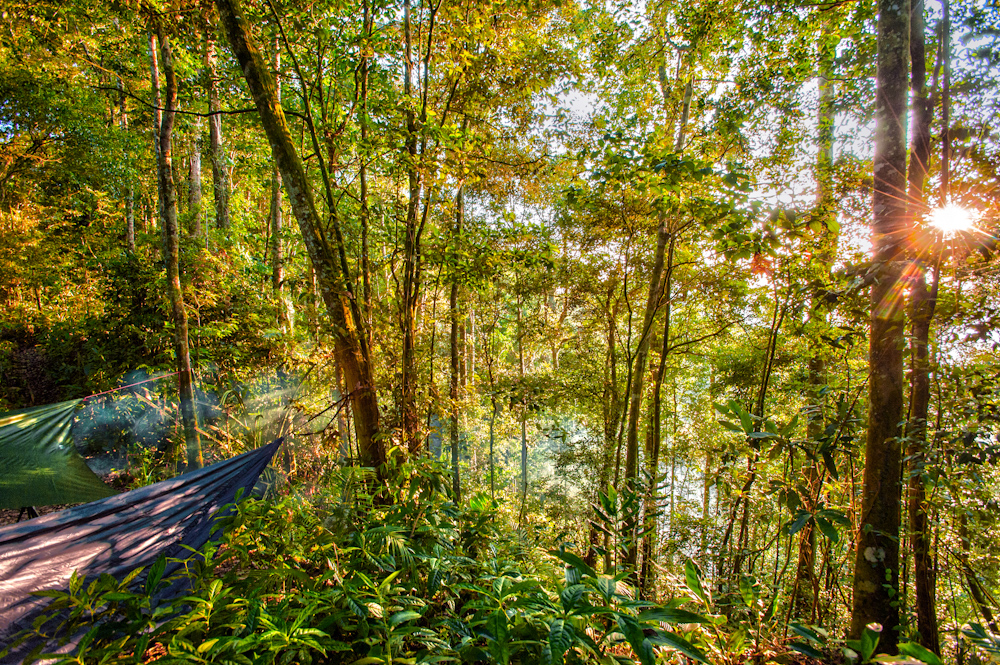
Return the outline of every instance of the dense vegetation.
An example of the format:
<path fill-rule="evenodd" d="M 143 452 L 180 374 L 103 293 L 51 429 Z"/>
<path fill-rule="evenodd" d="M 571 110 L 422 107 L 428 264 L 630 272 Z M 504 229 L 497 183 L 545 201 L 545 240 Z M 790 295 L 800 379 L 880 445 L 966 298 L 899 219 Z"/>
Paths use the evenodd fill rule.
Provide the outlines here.
<path fill-rule="evenodd" d="M 420 1 L 87 3 L 1 0 L 0 48 L 0 405 L 11 409 L 108 392 L 80 409 L 76 430 L 80 446 L 138 486 L 285 436 L 276 496 L 243 502 L 190 575 L 190 594 L 158 603 L 156 565 L 142 590 L 109 578 L 76 585 L 55 602 L 75 609 L 62 635 L 93 627 L 68 662 L 642 662 L 776 663 L 884 659 L 927 663 L 1000 661 L 996 489 L 1000 443 L 997 94 L 1000 15 L 994 3 L 754 2 Z"/>

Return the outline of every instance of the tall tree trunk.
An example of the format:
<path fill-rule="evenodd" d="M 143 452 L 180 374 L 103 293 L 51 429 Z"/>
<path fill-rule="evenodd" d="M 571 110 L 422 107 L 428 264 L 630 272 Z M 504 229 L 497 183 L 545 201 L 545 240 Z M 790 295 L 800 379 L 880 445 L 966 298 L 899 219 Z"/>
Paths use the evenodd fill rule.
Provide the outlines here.
<path fill-rule="evenodd" d="M 211 30 L 207 30 L 206 35 L 205 68 L 206 66 L 210 116 L 209 121 L 210 148 L 213 171 L 213 186 L 216 228 L 229 232 L 230 224 L 230 180 L 225 151 L 223 144 L 221 106 L 218 81 L 215 38 Z"/>
<path fill-rule="evenodd" d="M 880 648 L 891 654 L 896 652 L 898 636 L 899 544 L 901 491 L 900 484 L 901 464 L 900 423 L 903 417 L 902 352 L 904 326 L 899 261 L 906 234 L 906 128 L 901 119 L 905 117 L 908 92 L 909 27 L 909 1 L 879 0 L 873 211 L 873 285 L 871 291 L 871 328 L 869 354 L 869 410 L 861 514 L 859 518 L 855 565 L 853 607 L 850 634 L 859 638 L 867 624 L 874 622 L 882 625 Z"/>
<path fill-rule="evenodd" d="M 340 266 L 324 234 L 316 206 L 311 185 L 300 156 L 295 147 L 281 106 L 276 99 L 276 87 L 259 49 L 251 39 L 248 27 L 236 0 L 216 0 L 216 5 L 256 106 L 283 179 L 283 183 L 315 272 L 317 285 L 333 325 L 336 356 L 344 372 L 345 388 L 351 399 L 360 461 L 375 468 L 380 477 L 384 479 L 386 457 L 385 441 L 380 431 L 380 421 L 377 397 L 370 360 L 364 341 L 363 321 L 358 321 L 351 303 L 351 293 L 343 260 Z M 331 227 L 339 234 L 339 224 L 335 209 L 330 209 Z"/>
<path fill-rule="evenodd" d="M 951 66 L 950 0 L 943 0 L 942 34 L 941 43 L 943 66 L 942 89 L 941 159 L 940 194 L 939 206 L 943 207 L 948 204 L 950 196 L 950 165 L 951 149 L 950 116 Z"/>
<path fill-rule="evenodd" d="M 154 153 L 158 166 L 160 162 L 160 130 L 162 122 L 162 103 L 159 66 L 158 39 L 152 32 L 149 36 L 150 62 L 150 78 L 153 97 L 152 126 L 152 132 L 154 147 Z M 163 200 L 158 187 L 157 194 L 157 219 L 162 220 L 164 215 L 163 210 Z M 161 222 L 160 228 L 161 238 L 160 248 L 165 247 L 166 241 Z M 167 257 L 162 257 L 165 265 Z"/>
<path fill-rule="evenodd" d="M 172 134 L 177 104 L 177 83 L 174 69 L 170 42 L 162 27 L 157 26 L 160 56 L 166 85 L 166 103 L 160 126 L 158 160 L 158 183 L 165 240 L 164 255 L 166 259 L 168 293 L 171 302 L 180 405 L 186 448 L 187 469 L 197 469 L 203 467 L 203 461 L 194 400 L 193 381 L 188 340 L 188 324 L 180 278 L 179 257 L 179 232 L 177 215 L 176 194 L 174 190 L 172 169 Z"/>
<path fill-rule="evenodd" d="M 606 326 L 605 334 L 606 338 L 604 380 L 602 404 L 603 428 L 603 452 L 597 473 L 596 492 L 606 491 L 610 480 L 616 442 L 616 438 L 621 418 L 621 402 L 617 382 L 617 359 L 616 326 L 617 308 L 612 305 L 615 288 L 613 282 L 608 288 L 604 315 Z M 600 519 L 594 509 L 588 524 L 588 549 L 584 559 L 589 565 L 595 566 L 597 557 L 597 549 L 602 539 L 596 523 Z M 605 571 L 610 571 L 611 565 L 610 556 L 605 535 L 604 550 Z M 598 497 L 594 496 L 593 506 L 598 506 Z"/>
<path fill-rule="evenodd" d="M 641 334 L 631 375 L 630 396 L 626 437 L 625 483 L 632 484 L 634 489 L 638 490 L 638 425 L 641 410 L 651 329 L 661 302 L 661 280 L 663 272 L 664 256 L 669 234 L 669 228 L 666 216 L 661 212 L 657 236 L 657 246 L 654 257 L 654 265 L 651 273 Z M 636 565 L 638 548 L 637 524 L 625 536 L 625 566 L 634 571 Z M 633 579 L 637 586 L 639 580 Z"/>
<path fill-rule="evenodd" d="M 135 195 L 132 169 L 130 167 L 127 176 L 128 181 L 124 204 L 125 212 L 125 240 L 127 253 L 134 254 L 136 249 L 135 240 Z M 121 76 L 116 80 L 119 93 L 119 107 L 120 111 L 119 126 L 123 133 L 128 133 L 128 118 L 125 92 Z"/>
<path fill-rule="evenodd" d="M 416 401 L 416 373 L 415 360 L 416 314 L 419 297 L 420 245 L 418 222 L 421 186 L 418 168 L 418 136 L 416 117 L 411 105 L 406 110 L 406 138 L 405 147 L 408 164 L 408 198 L 404 234 L 404 267 L 403 290 L 401 302 L 402 353 L 402 384 L 401 391 L 402 431 L 404 444 L 411 453 L 416 453 L 420 446 Z M 409 0 L 404 0 L 404 100 L 412 100 L 413 59 L 411 38 L 411 13 Z"/>
<path fill-rule="evenodd" d="M 831 229 L 835 220 L 832 178 L 835 113 L 834 108 L 835 93 L 832 72 L 835 44 L 830 42 L 833 29 L 829 24 L 831 10 L 825 10 L 822 19 L 826 23 L 820 35 L 818 58 L 818 87 L 819 95 L 817 120 L 818 148 L 816 168 L 817 193 L 814 214 L 824 226 L 818 241 L 819 249 L 815 254 L 817 266 L 825 278 L 829 276 L 835 251 L 836 235 Z M 817 536 L 815 523 L 810 519 L 800 531 L 793 602 L 794 616 L 815 621 L 819 588 L 815 570 L 815 561 Z M 810 410 L 807 421 L 807 439 L 815 444 L 824 432 L 824 388 L 827 382 L 826 362 L 821 348 L 818 344 L 809 359 L 807 381 L 809 388 Z M 803 508 L 814 513 L 821 489 L 822 472 L 818 454 L 803 462 L 804 487 Z M 824 329 L 827 324 L 827 306 L 818 299 L 814 299 L 810 319 Z"/>
<path fill-rule="evenodd" d="M 451 363 L 450 388 L 451 411 L 450 426 L 451 454 L 453 474 L 453 491 L 456 503 L 461 501 L 459 415 L 460 381 L 459 319 L 458 293 L 459 289 L 457 269 L 453 274 L 450 295 L 450 359 Z M 453 245 L 458 250 L 464 221 L 464 186 L 460 185 L 457 193 Z"/>
<path fill-rule="evenodd" d="M 476 383 L 475 373 L 476 371 L 476 323 L 475 310 L 471 308 L 469 312 L 468 325 L 469 333 L 467 345 L 465 347 L 468 355 L 467 368 L 467 376 L 468 384 L 474 387 Z"/>
<path fill-rule="evenodd" d="M 665 280 L 662 297 L 665 304 L 664 324 L 659 361 L 655 376 L 652 396 L 653 403 L 650 415 L 650 425 L 646 448 L 646 464 L 649 477 L 643 509 L 643 520 L 645 535 L 643 545 L 642 571 L 640 575 L 640 593 L 643 598 L 652 599 L 655 594 L 655 568 L 653 560 L 656 547 L 658 527 L 655 513 L 658 500 L 659 461 L 661 445 L 662 387 L 666 366 L 666 362 L 670 349 L 671 298 L 674 256 L 676 241 L 676 234 L 670 233 L 666 262 L 664 269 Z"/>
<path fill-rule="evenodd" d="M 522 318 L 522 303 L 518 297 L 516 317 L 520 388 L 522 392 L 520 420 L 521 430 L 521 452 L 520 477 L 521 503 L 518 522 L 520 526 L 524 526 L 526 517 L 526 500 L 528 488 L 527 459 L 528 455 L 526 435 L 527 403 L 526 389 L 524 383 L 525 376 L 524 337 L 525 333 Z"/>
<path fill-rule="evenodd" d="M 288 334 L 293 332 L 294 313 L 292 304 L 286 293 L 285 278 L 285 261 L 282 237 L 283 232 L 282 193 L 281 173 L 276 163 L 272 168 L 271 185 L 270 234 L 271 242 L 272 291 L 277 305 L 277 320 L 279 329 Z M 280 45 L 275 38 L 274 47 L 274 67 L 276 102 L 281 104 L 280 63 Z"/>
<path fill-rule="evenodd" d="M 367 52 L 363 52 L 360 65 L 360 90 L 359 119 L 361 142 L 360 169 L 360 204 L 359 215 L 361 227 L 361 263 L 363 303 L 362 307 L 368 330 L 371 331 L 372 291 L 371 284 L 369 250 L 370 213 L 368 198 L 368 176 L 367 167 L 369 155 L 368 136 L 369 117 L 368 112 L 368 82 L 369 61 Z M 366 37 L 370 41 L 373 27 L 370 8 L 368 0 L 363 0 L 363 24 Z"/>
<path fill-rule="evenodd" d="M 189 161 L 189 176 L 188 203 L 191 214 L 191 236 L 196 238 L 202 235 L 202 186 L 201 149 L 202 145 L 201 134 L 201 117 L 195 117 L 192 126 L 192 150 Z"/>
<path fill-rule="evenodd" d="M 924 487 L 927 441 L 927 421 L 930 397 L 929 333 L 936 303 L 937 271 L 935 267 L 932 289 L 927 290 L 926 265 L 932 257 L 920 255 L 920 248 L 915 248 L 912 264 L 911 315 L 912 323 L 911 354 L 910 417 L 907 425 L 908 489 L 908 514 L 914 561 L 915 607 L 919 640 L 924 647 L 940 655 L 940 647 L 936 609 L 936 574 Z M 925 210 L 924 191 L 930 154 L 930 132 L 932 110 L 926 86 L 924 0 L 912 0 L 910 35 L 912 133 L 908 181 L 908 225 L 915 229 L 917 216 Z"/>

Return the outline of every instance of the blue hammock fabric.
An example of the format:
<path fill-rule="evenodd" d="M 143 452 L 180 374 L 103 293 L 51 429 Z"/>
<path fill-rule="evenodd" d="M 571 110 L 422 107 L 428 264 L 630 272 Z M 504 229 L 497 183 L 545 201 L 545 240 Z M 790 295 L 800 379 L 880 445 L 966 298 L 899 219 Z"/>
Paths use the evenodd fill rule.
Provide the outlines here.
<path fill-rule="evenodd" d="M 214 515 L 225 505 L 233 502 L 238 489 L 249 493 L 281 443 L 280 439 L 268 445 L 222 462 L 145 487 L 6 527 L 0 528 L 0 651 L 11 643 L 15 633 L 31 626 L 33 620 L 44 611 L 50 599 L 30 595 L 35 591 L 47 589 L 66 589 L 73 571 L 90 580 L 105 572 L 120 579 L 134 569 L 151 565 L 161 553 L 173 559 L 186 559 L 208 541 Z M 20 662 L 30 650 L 38 645 L 37 640 L 0 659 L 1 664 Z M 167 566 L 166 575 L 174 573 L 182 564 L 175 562 Z"/>

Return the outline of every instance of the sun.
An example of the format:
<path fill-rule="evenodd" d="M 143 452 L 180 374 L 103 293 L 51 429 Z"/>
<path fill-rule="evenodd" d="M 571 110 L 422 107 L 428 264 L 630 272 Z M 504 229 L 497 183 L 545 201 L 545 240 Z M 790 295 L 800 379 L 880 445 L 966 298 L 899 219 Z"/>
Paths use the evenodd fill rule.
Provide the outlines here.
<path fill-rule="evenodd" d="M 940 208 L 933 209 L 930 213 L 930 224 L 945 235 L 949 237 L 974 228 L 975 219 L 972 211 L 954 204 L 950 204 Z"/>

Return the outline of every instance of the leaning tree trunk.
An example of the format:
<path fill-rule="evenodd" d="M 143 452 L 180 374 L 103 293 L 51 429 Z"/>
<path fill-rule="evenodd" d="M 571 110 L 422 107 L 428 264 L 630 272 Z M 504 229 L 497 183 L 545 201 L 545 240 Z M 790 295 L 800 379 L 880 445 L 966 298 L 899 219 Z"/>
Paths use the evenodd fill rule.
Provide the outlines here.
<path fill-rule="evenodd" d="M 213 184 L 215 215 L 215 226 L 227 232 L 230 227 L 230 179 L 227 167 L 223 143 L 221 105 L 219 91 L 214 34 L 208 29 L 206 37 L 205 66 L 206 67 L 210 114 L 209 119 L 210 149 L 213 171 Z"/>
<path fill-rule="evenodd" d="M 906 131 L 904 123 L 908 93 L 909 25 L 909 1 L 879 0 L 873 211 L 873 285 L 871 289 L 871 328 L 869 354 L 869 408 L 861 509 L 857 527 L 853 606 L 850 634 L 857 639 L 871 622 L 882 624 L 880 648 L 891 654 L 897 651 L 899 616 L 899 544 L 901 491 L 900 484 L 901 464 L 900 423 L 903 417 L 903 345 L 904 317 L 901 302 L 901 246 L 906 234 Z"/>
<path fill-rule="evenodd" d="M 281 173 L 284 186 L 313 266 L 317 285 L 333 325 L 336 357 L 344 373 L 345 389 L 350 398 L 354 416 L 359 458 L 364 465 L 373 467 L 384 480 L 386 456 L 385 440 L 380 431 L 380 421 L 376 390 L 370 360 L 363 345 L 364 331 L 358 328 L 364 324 L 356 318 L 352 306 L 347 274 L 339 267 L 335 254 L 323 232 L 311 185 L 301 158 L 293 142 L 281 104 L 277 101 L 275 83 L 258 48 L 251 38 L 249 28 L 236 0 L 215 0 L 234 54 L 237 58 L 272 148 L 272 153 Z M 331 224 L 336 232 L 339 228 L 335 210 L 330 209 Z"/>
<path fill-rule="evenodd" d="M 157 28 L 159 47 L 166 87 L 165 107 L 160 126 L 158 160 L 158 186 L 161 203 L 161 219 L 165 238 L 164 255 L 166 260 L 168 296 L 171 302 L 180 405 L 186 448 L 187 469 L 197 469 L 203 466 L 202 450 L 197 425 L 188 338 L 188 324 L 181 286 L 179 264 L 179 236 L 176 194 L 173 183 L 172 150 L 172 134 L 177 102 L 177 82 L 173 64 L 170 42 L 162 27 Z"/>

